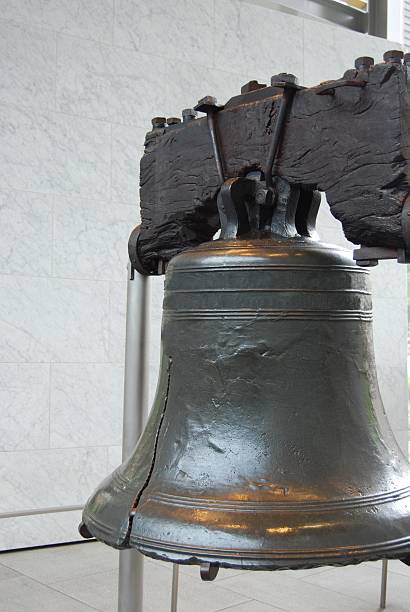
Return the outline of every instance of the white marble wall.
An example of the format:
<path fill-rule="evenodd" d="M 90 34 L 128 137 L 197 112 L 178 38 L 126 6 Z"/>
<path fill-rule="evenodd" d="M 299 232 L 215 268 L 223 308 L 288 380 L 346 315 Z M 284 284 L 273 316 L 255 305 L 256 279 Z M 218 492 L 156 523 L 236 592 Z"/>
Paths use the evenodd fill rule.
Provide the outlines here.
<path fill-rule="evenodd" d="M 241 84 L 254 77 L 266 82 L 277 71 L 295 72 L 306 85 L 341 74 L 359 54 L 373 54 L 379 59 L 389 43 L 272 10 L 254 3 L 236 0 L 175 0 L 171 3 L 154 0 L 0 0 L 0 225 L 3 231 L 0 246 L 0 478 L 1 486 L 0 511 L 82 503 L 100 479 L 120 461 L 125 292 L 126 247 L 128 234 L 137 221 L 138 161 L 151 115 L 175 115 L 204 95 L 212 94 L 222 101 L 239 91 Z M 393 428 L 403 445 L 406 432 L 406 300 L 404 267 L 385 263 L 374 271 L 377 355 L 383 395 Z M 77 539 L 78 512 L 0 520 L 0 550 Z M 159 327 L 163 279 L 153 280 L 153 324 L 150 360 L 152 396 L 158 364 Z M 325 238 L 343 240 L 337 224 L 324 209 L 320 218 Z"/>

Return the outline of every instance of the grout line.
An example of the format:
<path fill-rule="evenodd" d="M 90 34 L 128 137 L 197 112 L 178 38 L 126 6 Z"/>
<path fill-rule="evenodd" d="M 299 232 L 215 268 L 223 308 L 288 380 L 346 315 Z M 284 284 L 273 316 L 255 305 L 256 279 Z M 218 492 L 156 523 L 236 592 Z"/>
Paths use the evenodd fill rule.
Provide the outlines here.
<path fill-rule="evenodd" d="M 258 601 L 254 599 L 246 599 L 245 601 L 239 602 L 235 604 L 231 604 L 227 607 L 219 608 L 213 612 L 227 612 L 245 604 L 250 604 Z M 272 612 L 274 612 L 278 610 L 283 610 L 283 609 L 276 608 L 272 608 L 271 606 Z"/>
<path fill-rule="evenodd" d="M 97 445 L 74 446 L 56 447 L 32 448 L 12 450 L 0 450 L 0 453 L 32 453 L 50 451 L 64 451 L 81 450 L 104 449 L 114 447 L 121 447 L 121 443 L 116 443 L 112 443 Z M 84 365 L 89 365 L 87 364 L 81 364 Z"/>
<path fill-rule="evenodd" d="M 52 378 L 52 365 L 50 362 L 49 367 L 49 376 L 48 397 L 48 448 L 51 448 L 51 400 Z"/>
<path fill-rule="evenodd" d="M 33 189 L 25 189 L 6 186 L 2 186 L 0 183 L 0 192 L 10 193 L 22 193 L 43 196 L 47 198 L 55 198 L 60 197 L 72 201 L 73 199 L 91 203 L 93 205 L 100 204 L 108 207 L 108 205 L 119 205 L 127 207 L 130 206 L 134 207 L 139 204 L 139 201 L 132 202 L 123 200 L 116 198 L 111 198 L 107 199 L 101 198 L 92 198 L 79 194 L 73 194 L 70 192 L 62 192 L 40 191 Z M 143 152 L 143 146 L 138 146 L 138 151 L 142 158 Z"/>
<path fill-rule="evenodd" d="M 95 276 L 85 277 L 54 276 L 46 275 L 42 276 L 37 274 L 29 275 L 31 274 L 24 274 L 19 271 L 17 278 L 43 279 L 53 281 L 61 280 L 68 281 L 83 281 L 99 283 L 109 283 L 113 282 L 122 283 L 126 283 L 126 278 L 125 280 L 118 278 L 96 278 Z M 16 273 L 8 272 L 0 272 L 0 277 L 12 277 L 16 278 Z"/>
<path fill-rule="evenodd" d="M 77 603 L 80 603 L 92 610 L 99 612 L 104 612 L 104 608 L 97 608 L 84 601 L 68 594 L 48 584 L 39 581 L 39 580 L 29 577 L 33 581 L 43 586 L 51 591 Z M 84 576 L 89 576 L 88 574 L 84 574 Z"/>

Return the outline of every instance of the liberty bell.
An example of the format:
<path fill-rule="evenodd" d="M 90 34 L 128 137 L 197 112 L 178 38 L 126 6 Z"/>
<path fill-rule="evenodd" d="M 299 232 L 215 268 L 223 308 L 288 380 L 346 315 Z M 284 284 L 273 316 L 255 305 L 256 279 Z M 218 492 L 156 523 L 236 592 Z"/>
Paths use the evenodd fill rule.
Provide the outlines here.
<path fill-rule="evenodd" d="M 219 567 L 258 570 L 300 569 L 326 565 L 344 565 L 385 558 L 398 558 L 410 564 L 410 469 L 389 428 L 378 389 L 372 335 L 372 309 L 368 270 L 355 264 L 349 251 L 319 241 L 313 228 L 319 200 L 316 191 L 308 198 L 279 179 L 275 183 L 275 201 L 269 200 L 273 190 L 253 173 L 246 177 L 225 181 L 217 199 L 222 231 L 219 238 L 185 251 L 171 259 L 166 271 L 163 309 L 161 366 L 156 396 L 147 425 L 133 454 L 101 484 L 85 505 L 81 532 L 116 548 L 134 548 L 151 557 L 175 563 L 203 565 L 207 579 L 213 578 Z"/>

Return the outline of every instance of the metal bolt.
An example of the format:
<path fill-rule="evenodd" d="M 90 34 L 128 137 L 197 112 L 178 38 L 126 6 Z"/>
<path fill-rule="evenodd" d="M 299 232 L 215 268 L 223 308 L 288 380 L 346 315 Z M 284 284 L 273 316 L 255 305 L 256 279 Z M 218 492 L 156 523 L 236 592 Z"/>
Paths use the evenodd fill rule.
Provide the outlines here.
<path fill-rule="evenodd" d="M 389 63 L 397 64 L 401 64 L 401 60 L 402 60 L 404 55 L 403 51 L 399 50 L 388 50 L 390 51 L 386 51 L 383 55 L 383 58 L 384 62 Z"/>
<path fill-rule="evenodd" d="M 197 117 L 197 113 L 194 109 L 190 108 L 188 108 L 182 110 L 182 116 L 183 122 L 188 122 L 195 119 Z"/>
<path fill-rule="evenodd" d="M 266 87 L 266 84 L 261 84 L 256 80 L 251 80 L 241 87 L 241 94 L 249 93 L 250 92 L 261 89 Z"/>
<path fill-rule="evenodd" d="M 295 75 L 288 73 L 278 73 L 280 74 L 273 75 L 271 78 L 271 85 L 275 85 L 278 82 L 283 82 L 292 84 L 297 85 L 298 81 L 297 77 Z"/>
<path fill-rule="evenodd" d="M 198 101 L 197 106 L 205 106 L 203 105 L 212 106 L 216 106 L 217 104 L 217 100 L 215 97 L 211 96 L 206 96 L 199 100 Z"/>
<path fill-rule="evenodd" d="M 153 117 L 151 121 L 153 129 L 154 128 L 161 128 L 165 127 L 166 122 L 166 118 L 164 117 Z"/>
<path fill-rule="evenodd" d="M 369 70 L 373 65 L 374 67 L 374 58 L 366 56 L 362 56 L 364 57 L 360 57 L 355 60 L 355 67 L 357 71 L 369 71 Z"/>
<path fill-rule="evenodd" d="M 166 119 L 167 123 L 169 126 L 174 125 L 181 123 L 181 119 L 177 117 L 171 117 Z"/>

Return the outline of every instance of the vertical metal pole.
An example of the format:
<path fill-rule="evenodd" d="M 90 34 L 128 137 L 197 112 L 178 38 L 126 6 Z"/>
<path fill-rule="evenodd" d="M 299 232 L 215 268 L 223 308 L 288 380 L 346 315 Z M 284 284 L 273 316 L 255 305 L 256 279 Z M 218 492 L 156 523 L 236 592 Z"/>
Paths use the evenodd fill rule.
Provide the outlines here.
<path fill-rule="evenodd" d="M 385 610 L 386 606 L 386 600 L 387 584 L 388 564 L 388 560 L 383 558 L 382 563 L 382 572 L 381 585 L 380 604 L 380 608 Z"/>
<path fill-rule="evenodd" d="M 123 441 L 122 458 L 126 460 L 133 450 L 143 430 L 146 417 L 148 388 L 147 377 L 148 319 L 148 302 L 149 298 L 148 283 L 148 278 L 135 271 L 133 279 L 131 281 L 131 265 L 129 262 L 128 269 L 125 360 L 124 379 Z M 119 554 L 118 612 L 143 612 L 143 555 L 134 550 L 123 550 Z"/>
<path fill-rule="evenodd" d="M 368 34 L 383 38 L 387 38 L 388 0 L 368 0 Z"/>
<path fill-rule="evenodd" d="M 171 612 L 177 612 L 178 594 L 179 571 L 179 567 L 178 564 L 173 564 L 172 583 L 171 606 Z"/>

